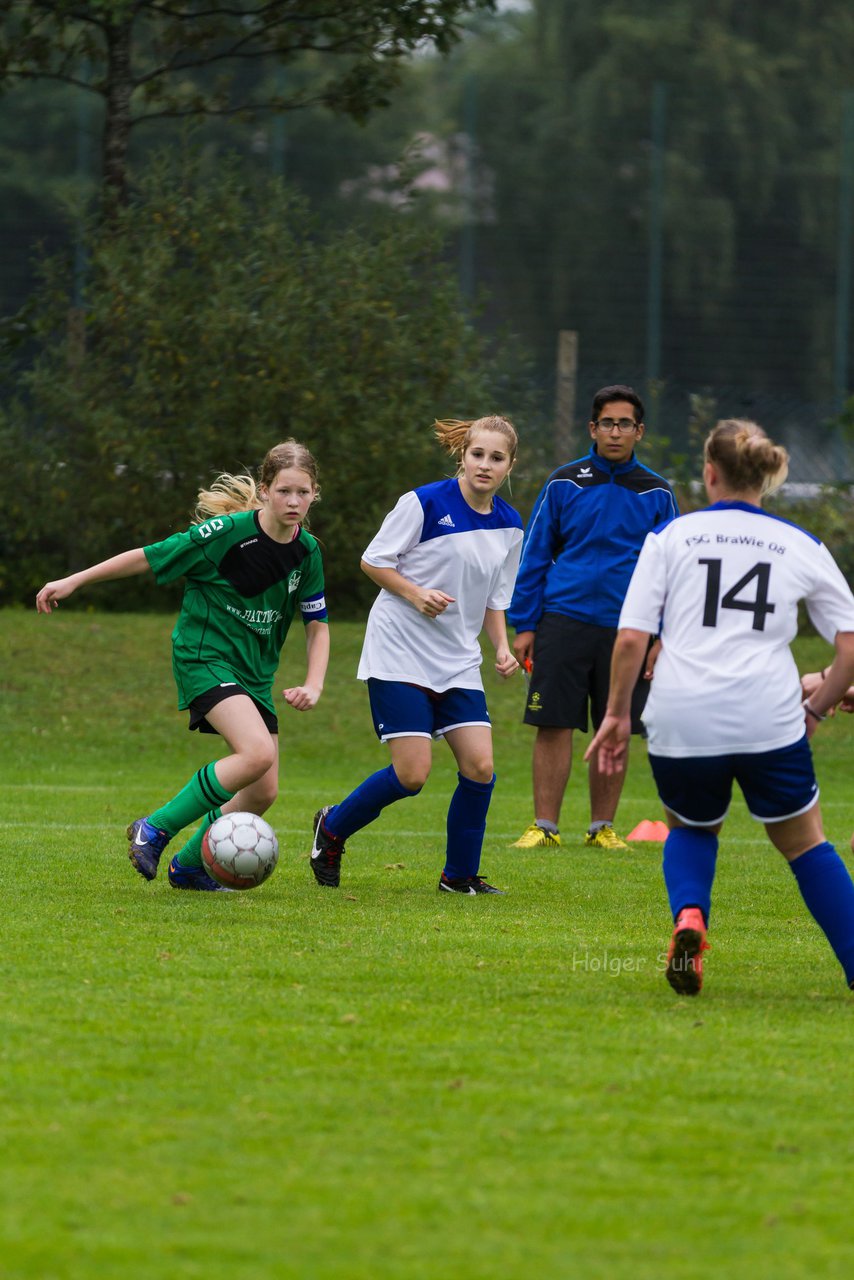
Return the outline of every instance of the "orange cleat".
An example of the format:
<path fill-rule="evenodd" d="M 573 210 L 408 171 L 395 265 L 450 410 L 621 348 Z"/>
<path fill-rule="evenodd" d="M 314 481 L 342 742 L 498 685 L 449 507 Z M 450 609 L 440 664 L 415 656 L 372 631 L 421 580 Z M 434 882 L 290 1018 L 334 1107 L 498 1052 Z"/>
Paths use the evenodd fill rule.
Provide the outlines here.
<path fill-rule="evenodd" d="M 680 995 L 696 995 L 701 991 L 703 981 L 702 962 L 702 953 L 710 948 L 706 938 L 706 926 L 700 908 L 688 907 L 678 913 L 667 957 L 666 977 L 672 988 Z"/>

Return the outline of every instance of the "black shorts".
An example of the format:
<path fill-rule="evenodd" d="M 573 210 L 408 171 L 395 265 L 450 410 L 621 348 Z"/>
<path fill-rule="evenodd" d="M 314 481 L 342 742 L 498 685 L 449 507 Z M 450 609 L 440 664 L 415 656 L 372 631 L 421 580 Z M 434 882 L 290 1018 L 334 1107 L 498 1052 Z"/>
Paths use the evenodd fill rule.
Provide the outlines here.
<path fill-rule="evenodd" d="M 606 709 L 609 688 L 611 656 L 618 629 L 582 622 L 557 613 L 545 613 L 536 629 L 533 654 L 533 669 L 527 694 L 524 723 L 532 725 L 588 731 L 588 706 L 594 728 L 598 728 Z M 647 698 L 650 682 L 641 677 L 634 689 L 631 709 L 633 734 L 645 734 L 640 717 Z"/>
<path fill-rule="evenodd" d="M 193 700 L 189 705 L 189 729 L 214 735 L 218 732 L 206 719 L 207 712 L 222 701 L 232 696 L 241 695 L 249 697 L 259 712 L 265 725 L 271 734 L 277 735 L 279 730 L 277 716 L 250 694 L 239 684 L 215 685 Z"/>

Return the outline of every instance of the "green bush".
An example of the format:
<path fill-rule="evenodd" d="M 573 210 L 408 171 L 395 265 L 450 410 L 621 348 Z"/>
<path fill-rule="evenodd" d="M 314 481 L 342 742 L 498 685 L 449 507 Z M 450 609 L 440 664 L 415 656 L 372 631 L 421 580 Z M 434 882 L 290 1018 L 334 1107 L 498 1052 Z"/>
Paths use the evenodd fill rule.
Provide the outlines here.
<path fill-rule="evenodd" d="M 492 397 L 507 394 L 507 370 L 493 377 L 487 351 L 465 314 L 453 273 L 443 264 L 441 241 L 404 214 L 344 233 L 319 230 L 304 201 L 275 180 L 247 183 L 232 166 L 203 181 L 197 164 L 181 169 L 162 159 L 154 165 L 137 198 L 108 226 L 93 226 L 89 235 L 84 307 L 74 311 L 70 263 L 47 260 L 31 310 L 35 360 L 19 379 L 20 395 L 0 420 L 0 438 L 7 463 L 0 481 L 4 520 L 2 600 L 29 600 L 42 581 L 187 525 L 197 489 L 221 471 L 255 467 L 270 445 L 290 435 L 308 444 L 320 463 L 322 497 L 311 523 L 326 548 L 330 598 L 338 611 L 365 599 L 358 557 L 384 514 L 402 491 L 452 469 L 433 441 L 430 426 L 435 416 L 466 417 L 509 408 Z M 113 585 L 101 600 L 123 608 L 152 603 L 151 585 L 138 581 Z"/>

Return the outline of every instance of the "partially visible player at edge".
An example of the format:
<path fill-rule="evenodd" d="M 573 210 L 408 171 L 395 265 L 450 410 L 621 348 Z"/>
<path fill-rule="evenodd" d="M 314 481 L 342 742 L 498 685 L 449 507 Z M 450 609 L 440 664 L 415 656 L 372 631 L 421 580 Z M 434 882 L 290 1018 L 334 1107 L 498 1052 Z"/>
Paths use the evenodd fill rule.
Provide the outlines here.
<path fill-rule="evenodd" d="M 522 519 L 496 492 L 511 472 L 517 452 L 517 434 L 508 419 L 489 415 L 473 421 L 445 421 L 434 424 L 438 440 L 458 462 L 457 475 L 403 494 L 364 554 L 360 567 L 381 590 L 369 616 L 357 678 L 367 681 L 375 732 L 390 747 L 391 765 L 369 776 L 338 805 L 323 807 L 315 814 L 311 866 L 319 885 L 337 887 L 346 839 L 376 819 L 386 806 L 419 792 L 429 776 L 432 756 L 431 739 L 445 737 L 458 765 L 458 784 L 448 809 L 446 855 L 438 890 L 468 895 L 500 892 L 478 873 L 487 815 L 494 784 L 492 737 L 481 676 L 480 631 L 485 630 L 495 650 L 498 675 L 507 678 L 519 668 L 508 643 L 504 612 L 510 601 L 522 539 Z"/>
<path fill-rule="evenodd" d="M 662 645 L 644 718 L 649 734 L 649 757 L 670 830 L 664 849 L 663 872 L 675 925 L 668 954 L 666 978 L 677 993 L 694 996 L 700 989 L 719 833 L 729 806 L 733 781 L 741 788 L 751 816 L 763 823 L 770 840 L 788 861 L 807 906 L 829 940 L 850 985 L 854 984 L 854 884 L 840 857 L 824 835 L 809 738 L 854 680 L 854 596 L 826 547 L 811 534 L 761 508 L 762 497 L 784 483 L 789 456 L 753 422 L 728 420 L 719 422 L 705 442 L 703 479 L 711 506 L 679 518 L 646 538 L 621 611 L 606 715 L 586 754 L 607 771 L 622 770 L 627 756 L 630 693 L 645 654 L 649 634 L 661 630 Z M 804 702 L 790 644 L 797 634 L 797 605 L 803 599 L 814 626 L 836 650 L 824 678 Z"/>
<path fill-rule="evenodd" d="M 804 699 L 809 698 L 820 686 L 827 677 L 827 667 L 821 671 L 805 673 L 801 676 L 801 689 Z M 826 714 L 833 717 L 838 709 L 849 714 L 854 714 L 854 685 L 851 685 L 844 693 L 838 704 L 831 707 Z M 854 853 L 854 834 L 851 835 L 850 842 L 851 849 Z"/>
<path fill-rule="evenodd" d="M 159 584 L 186 577 L 182 608 L 172 636 L 173 669 L 181 708 L 190 710 L 189 728 L 222 735 L 231 753 L 202 767 L 171 800 L 128 826 L 129 859 L 145 880 L 154 880 L 163 849 L 178 832 L 201 817 L 205 822 L 170 862 L 167 879 L 174 889 L 223 890 L 202 868 L 201 844 L 204 831 L 222 812 L 245 811 L 261 815 L 273 804 L 278 792 L 278 723 L 271 689 L 282 647 L 297 609 L 305 625 L 307 668 L 304 683 L 282 690 L 286 703 L 298 711 L 312 710 L 321 695 L 330 652 L 322 564 L 318 543 L 304 528 L 307 512 L 319 494 L 315 459 L 304 446 L 290 439 L 270 449 L 261 466 L 258 484 L 250 475 L 223 475 L 197 498 L 196 522 L 191 528 L 146 547 L 133 549 L 62 579 L 47 583 L 37 595 L 37 610 L 45 614 L 82 586 L 153 571 Z"/>

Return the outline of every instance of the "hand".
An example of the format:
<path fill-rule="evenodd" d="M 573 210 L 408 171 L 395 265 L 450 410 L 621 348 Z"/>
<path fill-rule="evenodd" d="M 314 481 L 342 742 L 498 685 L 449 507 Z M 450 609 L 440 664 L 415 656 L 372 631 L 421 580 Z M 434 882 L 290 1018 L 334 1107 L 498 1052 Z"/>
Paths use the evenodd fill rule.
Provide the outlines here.
<path fill-rule="evenodd" d="M 322 690 L 316 686 L 305 685 L 283 689 L 283 696 L 286 702 L 294 709 L 300 711 L 305 711 L 313 709 L 320 698 Z"/>
<path fill-rule="evenodd" d="M 431 618 L 436 618 L 451 604 L 455 603 L 454 598 L 437 589 L 427 589 L 415 587 L 410 601 L 422 615 Z"/>
<path fill-rule="evenodd" d="M 507 679 L 513 676 L 519 669 L 520 665 L 509 649 L 502 647 L 496 651 L 496 657 L 495 668 L 498 673 L 503 679 Z"/>
<path fill-rule="evenodd" d="M 851 686 L 843 696 L 839 704 L 839 709 L 849 714 L 854 713 L 854 686 Z"/>
<path fill-rule="evenodd" d="M 825 674 L 821 672 L 811 672 L 801 675 L 801 681 L 802 701 L 807 701 L 824 682 Z M 838 705 L 844 711 L 854 711 L 854 704 L 851 700 L 851 695 L 854 690 L 849 689 Z M 836 703 L 825 712 L 827 717 L 833 717 L 838 709 Z"/>
<path fill-rule="evenodd" d="M 532 660 L 533 654 L 535 635 L 535 631 L 530 630 L 518 632 L 513 641 L 513 650 L 518 663 L 523 667 Z"/>
<path fill-rule="evenodd" d="M 57 607 L 59 600 L 67 598 L 72 594 L 76 586 L 73 575 L 62 579 L 45 584 L 38 593 L 36 599 L 37 612 L 41 613 L 50 614 L 52 610 Z"/>
<path fill-rule="evenodd" d="M 653 643 L 649 650 L 644 664 L 643 677 L 646 680 L 652 680 L 655 666 L 661 651 L 662 645 L 660 639 L 656 639 Z"/>
<path fill-rule="evenodd" d="M 619 717 L 606 713 L 597 732 L 587 748 L 584 758 L 589 763 L 598 752 L 598 764 L 600 773 L 607 776 L 623 772 L 626 767 L 627 754 L 631 733 L 631 719 L 629 715 Z"/>
<path fill-rule="evenodd" d="M 801 681 L 802 699 L 809 699 L 811 696 L 823 682 L 823 675 L 819 672 L 811 672 L 801 675 Z"/>

